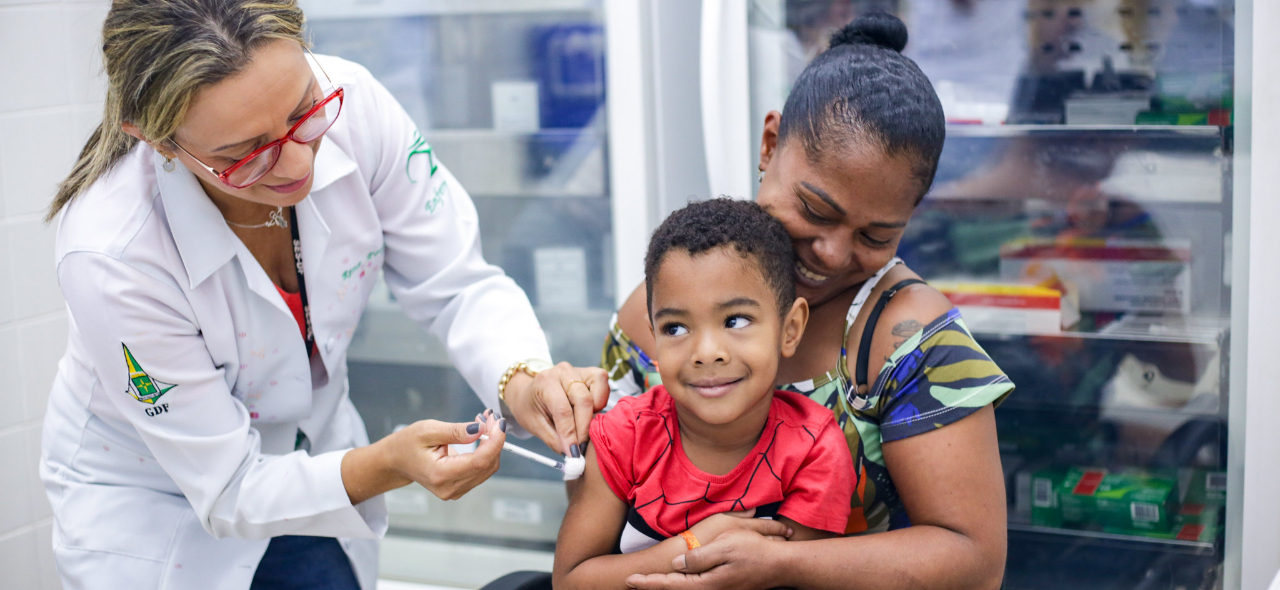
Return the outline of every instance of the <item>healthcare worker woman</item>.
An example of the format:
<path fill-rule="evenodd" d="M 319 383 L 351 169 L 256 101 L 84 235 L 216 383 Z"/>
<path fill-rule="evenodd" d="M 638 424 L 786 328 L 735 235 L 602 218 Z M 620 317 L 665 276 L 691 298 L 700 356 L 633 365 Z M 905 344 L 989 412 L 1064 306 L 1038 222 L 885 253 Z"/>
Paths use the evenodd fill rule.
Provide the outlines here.
<path fill-rule="evenodd" d="M 445 343 L 451 360 L 488 407 L 519 423 L 559 451 L 575 455 L 591 415 L 608 397 L 603 371 L 550 365 L 547 344 L 523 291 L 481 256 L 476 211 L 465 190 L 441 163 L 397 102 L 364 68 L 337 58 L 310 56 L 302 40 L 303 15 L 293 0 L 115 0 L 104 26 L 104 64 L 109 84 L 104 115 L 50 209 L 58 224 L 56 267 L 71 319 L 69 343 L 52 389 L 43 437 L 42 476 L 55 514 L 54 551 L 65 589 L 375 588 L 378 540 L 388 525 L 381 493 L 416 481 L 444 499 L 460 496 L 495 472 L 508 423 L 498 416 L 467 425 L 422 421 L 370 445 L 360 417 L 348 397 L 346 351 L 379 271 L 408 315 Z M 473 455 L 449 455 L 446 444 L 473 442 L 488 433 Z"/>

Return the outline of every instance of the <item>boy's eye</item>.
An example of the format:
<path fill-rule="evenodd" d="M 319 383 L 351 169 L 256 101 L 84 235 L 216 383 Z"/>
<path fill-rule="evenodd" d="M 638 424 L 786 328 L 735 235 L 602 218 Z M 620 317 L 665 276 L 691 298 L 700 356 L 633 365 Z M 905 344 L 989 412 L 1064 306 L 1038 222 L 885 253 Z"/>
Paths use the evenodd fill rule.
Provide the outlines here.
<path fill-rule="evenodd" d="M 741 329 L 751 325 L 751 320 L 745 316 L 735 315 L 726 319 L 725 326 L 731 329 Z"/>
<path fill-rule="evenodd" d="M 680 336 L 688 333 L 688 329 L 684 325 L 672 323 L 664 325 L 661 329 L 662 333 L 667 336 Z"/>

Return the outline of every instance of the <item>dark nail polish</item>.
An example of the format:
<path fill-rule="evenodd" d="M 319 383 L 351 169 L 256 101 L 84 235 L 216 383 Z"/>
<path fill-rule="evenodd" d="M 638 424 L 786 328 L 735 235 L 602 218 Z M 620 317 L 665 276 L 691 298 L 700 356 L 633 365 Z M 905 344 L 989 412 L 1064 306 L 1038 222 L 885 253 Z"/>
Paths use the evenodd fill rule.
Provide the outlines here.
<path fill-rule="evenodd" d="M 466 431 L 469 435 L 473 435 L 479 433 L 480 425 L 477 423 L 472 423 L 467 426 Z"/>
<path fill-rule="evenodd" d="M 498 424 L 501 431 L 505 433 L 507 430 L 507 423 L 504 417 L 503 419 L 499 419 Z"/>
<path fill-rule="evenodd" d="M 572 458 L 580 458 L 581 454 L 579 446 L 575 443 L 570 445 L 569 451 Z"/>

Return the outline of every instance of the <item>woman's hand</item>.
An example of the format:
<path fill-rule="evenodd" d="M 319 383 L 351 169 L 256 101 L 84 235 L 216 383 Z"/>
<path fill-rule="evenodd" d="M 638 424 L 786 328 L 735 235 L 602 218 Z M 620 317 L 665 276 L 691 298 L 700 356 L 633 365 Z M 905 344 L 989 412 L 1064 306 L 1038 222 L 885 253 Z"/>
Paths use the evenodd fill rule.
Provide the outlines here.
<path fill-rule="evenodd" d="M 774 520 L 754 518 L 755 508 L 744 511 L 721 513 L 710 516 L 695 525 L 689 530 L 701 544 L 709 544 L 728 531 L 738 529 L 751 531 L 775 540 L 786 540 L 794 532 L 791 528 L 780 522 Z"/>
<path fill-rule="evenodd" d="M 343 482 L 353 505 L 390 490 L 416 482 L 443 500 L 457 499 L 493 475 L 498 468 L 506 427 L 505 420 L 492 419 L 487 411 L 482 420 L 471 423 L 447 423 L 431 420 L 416 422 L 371 445 L 350 450 L 342 459 Z M 448 444 L 467 444 L 476 441 L 486 434 L 489 440 L 481 441 L 474 453 L 450 454 Z"/>
<path fill-rule="evenodd" d="M 579 368 L 563 362 L 532 377 L 523 372 L 516 372 L 509 381 L 504 395 L 506 407 L 510 414 L 521 426 L 540 439 L 550 448 L 572 457 L 581 457 L 580 444 L 587 440 L 590 421 L 596 412 L 604 408 L 610 396 L 607 373 L 601 368 Z"/>
<path fill-rule="evenodd" d="M 626 580 L 627 586 L 642 590 L 702 590 L 723 589 L 745 590 L 775 588 L 781 585 L 777 578 L 780 564 L 786 563 L 780 555 L 788 545 L 753 531 L 736 528 L 721 533 L 714 541 L 676 557 L 671 564 L 677 573 L 628 576 Z"/>

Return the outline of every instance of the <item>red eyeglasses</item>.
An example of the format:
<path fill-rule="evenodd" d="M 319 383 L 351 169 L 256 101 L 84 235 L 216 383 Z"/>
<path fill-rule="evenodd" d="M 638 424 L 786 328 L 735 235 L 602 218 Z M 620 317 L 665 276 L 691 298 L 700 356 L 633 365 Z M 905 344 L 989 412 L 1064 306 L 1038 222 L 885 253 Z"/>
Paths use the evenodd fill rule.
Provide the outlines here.
<path fill-rule="evenodd" d="M 281 138 L 264 145 L 220 172 L 205 164 L 175 141 L 171 142 L 225 184 L 236 189 L 243 189 L 262 179 L 276 164 L 281 154 L 283 145 L 289 141 L 306 144 L 318 139 L 330 129 L 341 111 L 345 89 L 338 87 L 312 108 Z M 321 71 L 332 88 L 333 84 L 321 66 Z"/>

